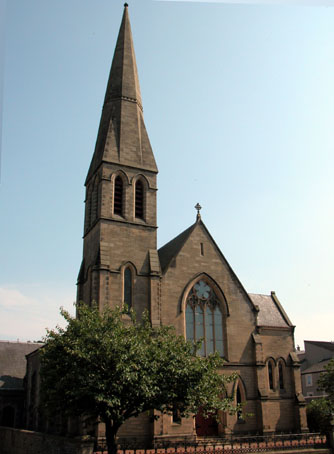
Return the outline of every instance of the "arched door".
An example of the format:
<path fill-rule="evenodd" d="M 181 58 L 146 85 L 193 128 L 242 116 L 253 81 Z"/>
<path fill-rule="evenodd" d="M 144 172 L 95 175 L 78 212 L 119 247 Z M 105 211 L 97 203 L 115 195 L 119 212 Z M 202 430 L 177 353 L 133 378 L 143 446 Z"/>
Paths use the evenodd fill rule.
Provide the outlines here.
<path fill-rule="evenodd" d="M 218 434 L 218 424 L 216 419 L 214 416 L 210 416 L 206 418 L 203 415 L 202 410 L 200 410 L 197 414 L 195 418 L 195 422 L 196 432 L 197 436 L 217 436 Z"/>

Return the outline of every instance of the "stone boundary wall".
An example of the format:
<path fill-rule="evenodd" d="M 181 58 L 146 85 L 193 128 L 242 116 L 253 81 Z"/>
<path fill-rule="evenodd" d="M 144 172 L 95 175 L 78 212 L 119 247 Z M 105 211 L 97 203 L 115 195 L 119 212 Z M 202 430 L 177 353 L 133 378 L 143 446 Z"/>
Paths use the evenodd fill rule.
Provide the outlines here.
<path fill-rule="evenodd" d="M 70 438 L 30 431 L 0 426 L 0 454 L 93 454 L 94 448 L 94 442 L 81 437 Z"/>

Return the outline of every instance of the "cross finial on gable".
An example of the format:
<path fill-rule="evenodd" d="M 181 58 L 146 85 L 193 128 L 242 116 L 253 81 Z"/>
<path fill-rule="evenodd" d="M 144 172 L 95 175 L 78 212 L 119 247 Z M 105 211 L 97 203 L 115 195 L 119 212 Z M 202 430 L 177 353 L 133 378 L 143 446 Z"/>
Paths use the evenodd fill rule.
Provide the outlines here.
<path fill-rule="evenodd" d="M 197 215 L 196 219 L 199 220 L 201 219 L 200 211 L 202 208 L 200 204 L 198 203 L 197 203 L 194 208 L 197 210 Z"/>

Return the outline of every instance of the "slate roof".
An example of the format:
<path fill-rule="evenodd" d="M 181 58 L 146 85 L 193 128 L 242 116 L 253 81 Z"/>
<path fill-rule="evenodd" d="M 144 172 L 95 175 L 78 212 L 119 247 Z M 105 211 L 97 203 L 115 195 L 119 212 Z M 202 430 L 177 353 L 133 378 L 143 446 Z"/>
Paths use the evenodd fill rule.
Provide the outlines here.
<path fill-rule="evenodd" d="M 299 361 L 302 362 L 304 361 L 306 356 L 305 351 L 297 351 L 299 350 L 296 351 Z"/>
<path fill-rule="evenodd" d="M 318 341 L 312 341 L 306 340 L 305 339 L 304 344 L 308 343 L 318 347 L 326 349 L 332 352 L 334 352 L 334 342 Z"/>
<path fill-rule="evenodd" d="M 272 295 L 254 294 L 249 294 L 249 296 L 254 304 L 254 305 L 258 306 L 259 310 L 257 321 L 257 326 L 282 327 L 289 327 L 290 325 L 286 319 L 285 315 L 277 304 L 275 300 Z"/>
<path fill-rule="evenodd" d="M 195 223 L 192 225 L 176 237 L 170 241 L 158 250 L 159 259 L 162 272 L 164 274 L 174 257 L 176 257 L 188 238 L 195 227 L 197 223 Z"/>
<path fill-rule="evenodd" d="M 315 364 L 314 364 L 308 368 L 302 371 L 301 374 L 307 374 L 319 372 L 323 372 L 325 370 L 324 366 L 325 366 L 329 363 L 330 359 L 328 359 Z"/>
<path fill-rule="evenodd" d="M 44 344 L 38 343 L 28 343 L 4 341 L 0 341 L 0 390 L 7 389 L 23 389 L 23 381 L 26 371 L 26 355 L 41 347 Z"/>

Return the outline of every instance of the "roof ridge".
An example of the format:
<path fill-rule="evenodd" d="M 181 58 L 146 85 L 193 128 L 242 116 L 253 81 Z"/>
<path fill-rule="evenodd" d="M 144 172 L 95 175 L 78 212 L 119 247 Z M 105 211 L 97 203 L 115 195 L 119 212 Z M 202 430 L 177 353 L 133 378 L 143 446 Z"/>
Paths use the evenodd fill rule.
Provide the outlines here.
<path fill-rule="evenodd" d="M 32 345 L 37 344 L 35 345 L 42 344 L 43 344 L 43 342 L 29 341 L 23 341 L 7 340 L 0 340 L 0 343 L 4 343 L 19 344 Z"/>
<path fill-rule="evenodd" d="M 271 294 L 257 293 L 249 292 L 248 295 L 255 295 L 262 296 L 266 296 L 271 298 Z"/>

